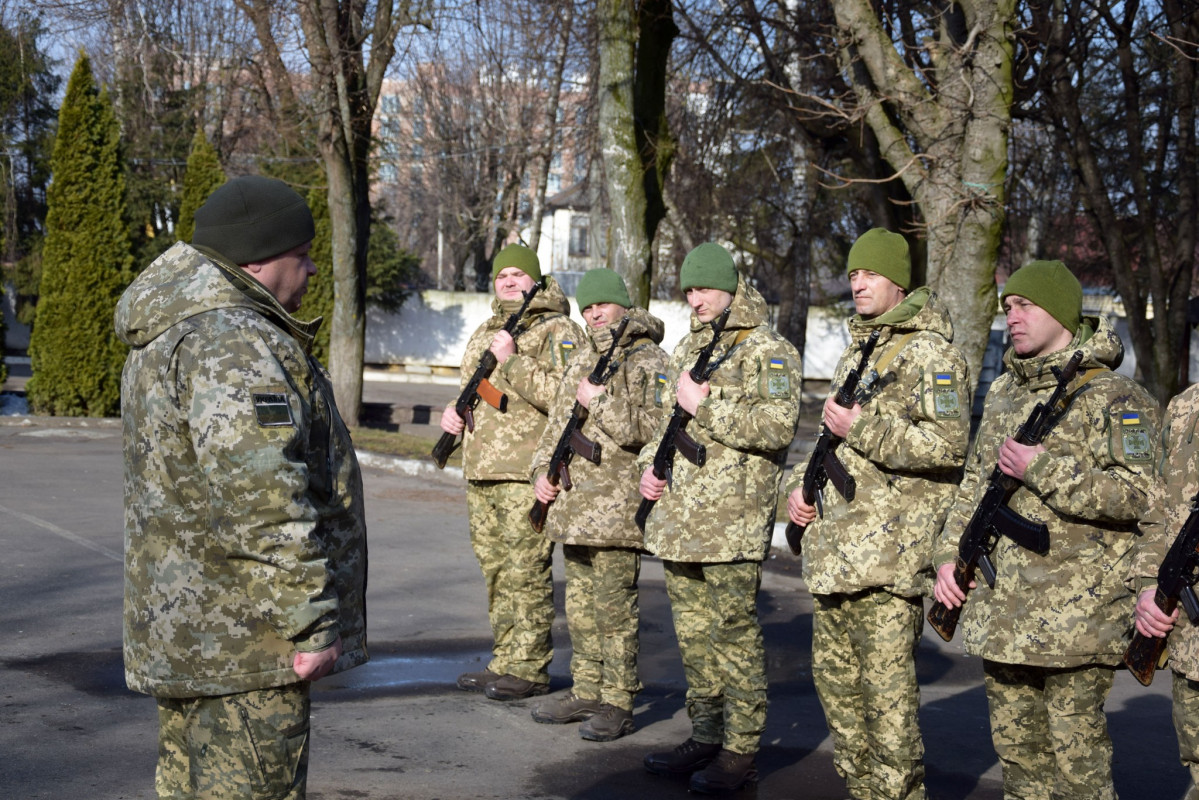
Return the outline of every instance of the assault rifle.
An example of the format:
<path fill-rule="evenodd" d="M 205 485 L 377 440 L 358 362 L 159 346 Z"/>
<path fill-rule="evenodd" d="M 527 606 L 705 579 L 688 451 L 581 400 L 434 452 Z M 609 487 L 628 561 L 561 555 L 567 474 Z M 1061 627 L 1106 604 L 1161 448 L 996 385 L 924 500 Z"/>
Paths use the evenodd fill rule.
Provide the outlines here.
<path fill-rule="evenodd" d="M 461 392 L 455 404 L 455 410 L 465 422 L 468 430 L 474 432 L 474 410 L 481 399 L 501 412 L 506 412 L 507 395 L 494 387 L 488 379 L 498 363 L 495 355 L 489 349 L 485 349 L 472 376 Z M 438 468 L 444 468 L 449 457 L 458 446 L 457 436 L 444 431 L 431 452 Z M 502 329 L 514 336 L 518 323 L 541 286 L 536 281 L 528 292 L 522 292 L 524 299 L 519 309 L 509 316 Z"/>
<path fill-rule="evenodd" d="M 1191 512 L 1174 541 L 1159 568 L 1157 578 L 1158 583 L 1154 598 L 1156 606 L 1169 616 L 1181 602 L 1192 624 L 1199 624 L 1199 600 L 1193 587 L 1199 578 L 1199 494 L 1191 502 Z M 1167 645 L 1167 637 L 1147 637 L 1136 631 L 1123 659 L 1124 663 L 1141 684 L 1149 686 Z"/>
<path fill-rule="evenodd" d="M 601 444 L 588 439 L 581 433 L 580 428 L 588 413 L 587 409 L 576 400 L 569 418 L 559 438 L 548 467 L 547 478 L 554 487 L 560 485 L 566 490 L 570 490 L 573 486 L 568 467 L 574 455 L 579 454 L 594 464 L 599 464 L 602 450 Z M 594 386 L 603 386 L 612 376 L 609 367 L 615 351 L 627 327 L 630 318 L 626 315 L 615 330 L 608 350 L 596 363 L 586 380 Z M 549 505 L 537 499 L 529 513 L 528 518 L 534 530 L 540 533 L 543 529 Z"/>
<path fill-rule="evenodd" d="M 852 502 L 856 494 L 856 483 L 834 451 L 841 440 L 825 427 L 815 445 L 804 474 L 802 484 L 802 495 L 805 503 L 816 506 L 818 513 L 823 517 L 823 490 L 830 480 L 838 492 L 847 502 Z M 881 329 L 876 327 L 861 346 L 859 363 L 847 375 L 835 397 L 835 402 L 843 408 L 852 408 L 860 380 L 881 333 Z M 806 527 L 790 520 L 784 530 L 789 549 L 796 555 L 800 554 L 802 540 Z"/>
<path fill-rule="evenodd" d="M 706 463 L 706 448 L 686 433 L 685 426 L 692 416 L 678 403 L 677 398 L 664 434 L 658 445 L 653 459 L 652 470 L 656 478 L 666 480 L 668 484 L 672 484 L 675 453 L 680 452 L 696 466 L 701 467 Z M 692 380 L 697 383 L 707 382 L 718 364 L 710 367 L 709 363 L 725 326 L 732 306 L 726 308 L 711 324 L 712 339 L 700 352 L 689 373 Z M 642 499 L 635 517 L 638 527 L 643 531 L 648 517 L 656 501 Z"/>
<path fill-rule="evenodd" d="M 1046 555 L 1049 550 L 1048 528 L 1045 524 L 1028 520 L 1009 508 L 1007 503 L 1022 482 L 1006 474 L 996 465 L 991 474 L 983 497 L 961 536 L 954 571 L 954 580 L 963 593 L 968 594 L 977 569 L 981 570 L 989 586 L 995 587 L 996 571 L 990 557 L 1001 535 L 1005 535 L 1021 546 L 1039 555 Z M 1076 351 L 1063 368 L 1052 367 L 1057 385 L 1047 402 L 1038 402 L 1014 438 L 1020 444 L 1034 446 L 1040 443 L 1048 431 L 1052 415 L 1057 412 L 1069 383 L 1074 377 L 1083 358 L 1083 351 Z M 951 608 L 935 600 L 927 616 L 930 625 L 947 642 L 954 636 L 963 605 Z"/>

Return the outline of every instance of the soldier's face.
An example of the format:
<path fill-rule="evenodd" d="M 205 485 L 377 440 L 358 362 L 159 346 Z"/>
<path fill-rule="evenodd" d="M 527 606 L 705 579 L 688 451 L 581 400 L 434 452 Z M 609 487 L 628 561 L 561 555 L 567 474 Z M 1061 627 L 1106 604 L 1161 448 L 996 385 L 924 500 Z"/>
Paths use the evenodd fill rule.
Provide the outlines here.
<path fill-rule="evenodd" d="M 871 319 L 889 311 L 901 302 L 905 294 L 904 290 L 888 278 L 870 270 L 859 269 L 851 272 L 849 276 L 855 309 L 864 319 Z"/>
<path fill-rule="evenodd" d="M 494 283 L 496 296 L 501 300 L 522 300 L 523 294 L 531 290 L 535 281 L 528 275 L 516 267 L 506 267 L 498 273 Z"/>
<path fill-rule="evenodd" d="M 722 289 L 693 287 L 686 290 L 686 298 L 688 303 L 701 322 L 709 323 L 718 317 L 731 303 L 734 295 Z"/>
<path fill-rule="evenodd" d="M 609 324 L 618 322 L 627 314 L 627 309 L 615 303 L 596 303 L 588 306 L 580 312 L 591 329 L 599 329 Z"/>
<path fill-rule="evenodd" d="M 1044 356 L 1063 349 L 1069 345 L 1074 335 L 1045 310 L 1028 299 L 1014 294 L 1004 299 L 1003 304 L 1008 328 L 1013 348 L 1018 356 L 1023 358 Z"/>
<path fill-rule="evenodd" d="M 242 268 L 251 274 L 271 292 L 287 312 L 293 313 L 299 308 L 310 277 L 316 274 L 316 267 L 310 256 L 311 242 L 308 242 L 270 259 L 245 265 Z"/>

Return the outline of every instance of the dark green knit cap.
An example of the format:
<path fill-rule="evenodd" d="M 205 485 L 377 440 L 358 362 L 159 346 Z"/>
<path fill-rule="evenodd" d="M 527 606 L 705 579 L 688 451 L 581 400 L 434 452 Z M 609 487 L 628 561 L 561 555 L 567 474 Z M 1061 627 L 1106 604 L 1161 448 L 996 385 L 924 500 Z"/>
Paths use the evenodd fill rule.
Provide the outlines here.
<path fill-rule="evenodd" d="M 511 244 L 504 248 L 494 257 L 491 272 L 491 279 L 493 284 L 500 272 L 505 268 L 514 267 L 522 271 L 536 282 L 540 282 L 542 277 L 538 256 L 532 249 L 520 244 Z"/>
<path fill-rule="evenodd" d="M 851 273 L 857 270 L 865 270 L 874 272 L 887 278 L 904 290 L 909 290 L 911 282 L 911 265 L 909 247 L 905 237 L 882 228 L 874 228 L 861 235 L 855 242 L 849 252 L 847 262 L 847 272 Z"/>
<path fill-rule="evenodd" d="M 1080 282 L 1060 260 L 1033 261 L 1016 271 L 1008 278 L 1000 298 L 1001 304 L 1010 294 L 1026 298 L 1047 312 L 1072 334 L 1077 332 L 1081 321 L 1082 291 Z"/>
<path fill-rule="evenodd" d="M 314 221 L 305 199 L 281 180 L 255 175 L 232 178 L 213 192 L 195 214 L 195 225 L 192 244 L 216 251 L 234 264 L 241 265 L 267 260 L 312 240 L 315 236 Z"/>
<path fill-rule="evenodd" d="M 625 283 L 619 274 L 609 268 L 597 268 L 585 272 L 579 282 L 576 294 L 576 300 L 580 311 L 598 303 L 613 303 L 628 309 L 632 304 Z"/>
<path fill-rule="evenodd" d="M 710 242 L 699 245 L 689 252 L 685 258 L 680 271 L 680 288 L 684 291 L 691 288 L 710 288 L 723 290 L 732 294 L 736 294 L 738 272 L 730 254 L 722 245 Z"/>

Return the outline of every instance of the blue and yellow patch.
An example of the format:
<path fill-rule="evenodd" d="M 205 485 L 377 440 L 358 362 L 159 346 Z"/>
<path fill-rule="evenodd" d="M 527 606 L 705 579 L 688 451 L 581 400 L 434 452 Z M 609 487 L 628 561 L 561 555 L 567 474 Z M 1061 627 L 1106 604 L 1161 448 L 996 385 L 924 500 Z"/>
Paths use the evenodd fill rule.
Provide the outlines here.
<path fill-rule="evenodd" d="M 1120 423 L 1119 428 L 1120 445 L 1125 461 L 1132 463 L 1147 463 L 1153 460 L 1153 437 L 1140 412 L 1130 411 L 1120 412 L 1119 419 Z"/>
<path fill-rule="evenodd" d="M 656 405 L 661 406 L 663 395 L 667 382 L 667 376 L 663 373 L 657 373 L 655 377 L 654 386 L 654 400 Z"/>
<path fill-rule="evenodd" d="M 932 372 L 932 388 L 934 412 L 937 419 L 959 419 L 962 413 L 956 374 L 950 372 Z"/>
<path fill-rule="evenodd" d="M 576 346 L 574 342 L 570 340 L 562 340 L 559 346 L 561 362 L 564 364 L 567 363 Z"/>

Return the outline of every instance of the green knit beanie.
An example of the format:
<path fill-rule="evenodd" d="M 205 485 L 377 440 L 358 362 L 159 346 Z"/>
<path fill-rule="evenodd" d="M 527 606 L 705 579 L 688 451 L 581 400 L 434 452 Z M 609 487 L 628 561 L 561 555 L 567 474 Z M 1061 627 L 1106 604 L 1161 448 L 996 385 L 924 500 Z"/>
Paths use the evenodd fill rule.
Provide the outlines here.
<path fill-rule="evenodd" d="M 699 245 L 689 252 L 685 258 L 680 271 L 680 288 L 684 291 L 691 288 L 710 288 L 723 290 L 732 294 L 736 293 L 738 273 L 732 258 L 728 251 L 719 244 L 710 242 Z"/>
<path fill-rule="evenodd" d="M 511 244 L 504 248 L 494 257 L 491 272 L 491 279 L 493 284 L 500 272 L 505 268 L 514 267 L 522 271 L 536 282 L 540 282 L 542 277 L 537 254 L 531 248 L 518 244 Z"/>
<path fill-rule="evenodd" d="M 874 228 L 861 235 L 852 246 L 848 254 L 847 272 L 851 273 L 857 270 L 865 270 L 874 272 L 887 278 L 904 290 L 909 290 L 911 282 L 911 263 L 908 243 L 902 235 L 880 228 Z"/>
<path fill-rule="evenodd" d="M 576 300 L 580 311 L 598 303 L 613 303 L 628 309 L 632 304 L 625 283 L 618 273 L 608 268 L 597 268 L 585 272 L 579 282 L 576 294 Z"/>
<path fill-rule="evenodd" d="M 281 180 L 255 175 L 249 175 L 231 179 L 215 190 L 195 213 L 195 226 L 191 244 L 216 251 L 237 266 L 266 260 L 299 246 L 316 238 L 313 218 L 305 199 Z"/>
<path fill-rule="evenodd" d="M 1027 299 L 1046 311 L 1072 334 L 1077 332 L 1081 321 L 1082 291 L 1080 282 L 1060 260 L 1034 261 L 1017 270 L 1008 278 L 1000 298 L 1001 304 L 1009 295 L 1016 295 Z"/>

